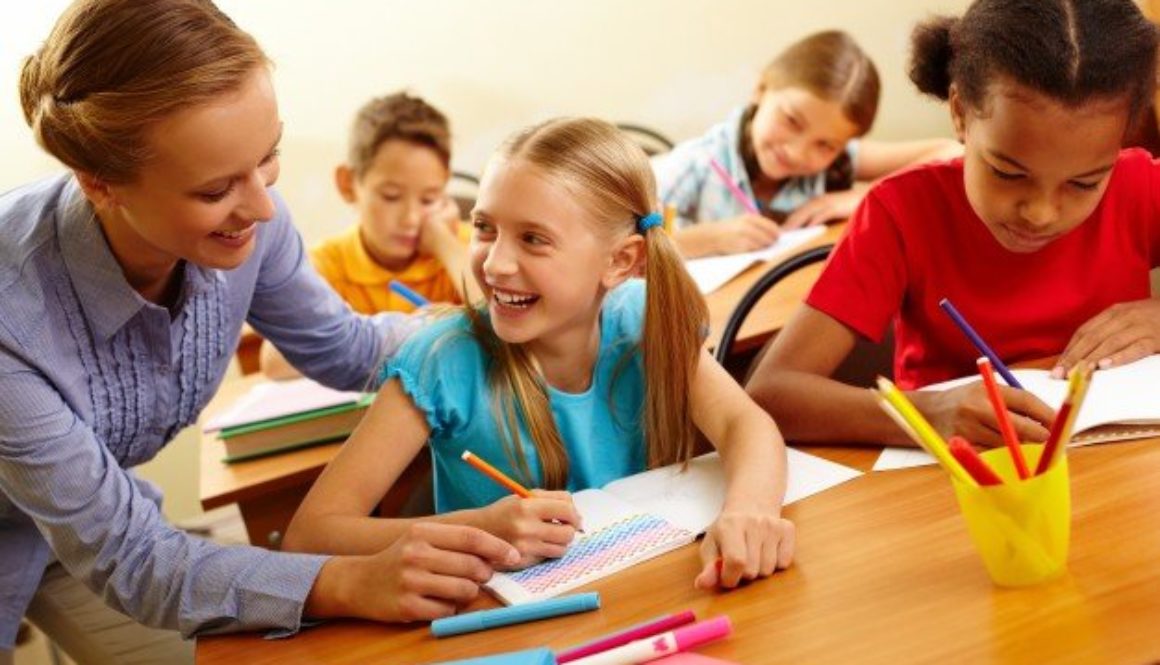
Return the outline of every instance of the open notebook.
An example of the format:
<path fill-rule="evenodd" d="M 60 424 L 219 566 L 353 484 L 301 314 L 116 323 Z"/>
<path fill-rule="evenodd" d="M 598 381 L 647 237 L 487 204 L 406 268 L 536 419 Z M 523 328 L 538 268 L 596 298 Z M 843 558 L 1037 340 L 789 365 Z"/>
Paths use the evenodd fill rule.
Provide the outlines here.
<path fill-rule="evenodd" d="M 764 249 L 753 252 L 688 260 L 685 264 L 686 269 L 697 285 L 702 294 L 710 294 L 756 263 L 772 260 L 797 248 L 824 233 L 825 227 L 819 226 L 805 228 L 786 231 L 780 235 L 775 243 Z"/>
<path fill-rule="evenodd" d="M 691 542 L 713 522 L 724 503 L 725 491 L 724 471 L 717 453 L 711 453 L 691 460 L 687 472 L 680 472 L 680 465 L 669 466 L 617 480 L 601 488 L 581 491 L 573 495 L 586 532 L 577 535 L 564 557 L 543 562 L 520 571 L 496 574 L 485 586 L 505 603 L 515 604 L 552 597 L 601 578 Z M 788 485 L 784 504 L 791 503 L 861 475 L 859 471 L 792 449 L 788 449 Z"/>
<path fill-rule="evenodd" d="M 1160 391 L 1156 388 L 1160 380 L 1160 355 L 1153 355 L 1130 364 L 1107 370 L 1098 370 L 1094 374 L 1085 399 L 1076 417 L 1070 446 L 1075 446 L 1160 436 Z M 1012 372 L 1023 386 L 1046 404 L 1057 409 L 1063 402 L 1067 389 L 1067 381 L 1052 379 L 1047 370 L 1016 369 Z M 905 448 L 885 448 L 873 468 L 877 471 L 912 467 L 935 463 L 933 458 L 921 450 Z M 943 390 L 981 379 L 977 377 L 967 377 L 929 386 L 923 390 Z"/>

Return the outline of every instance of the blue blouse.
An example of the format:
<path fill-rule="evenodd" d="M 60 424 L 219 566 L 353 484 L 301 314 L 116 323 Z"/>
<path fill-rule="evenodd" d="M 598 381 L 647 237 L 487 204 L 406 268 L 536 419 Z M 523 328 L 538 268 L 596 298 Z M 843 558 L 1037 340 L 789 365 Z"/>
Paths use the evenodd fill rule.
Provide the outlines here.
<path fill-rule="evenodd" d="M 358 317 L 312 272 L 283 201 L 275 195 L 276 218 L 259 226 L 254 254 L 239 268 L 223 272 L 182 263 L 183 284 L 174 312 L 144 300 L 127 282 L 90 207 L 70 174 L 34 183 L 0 196 L 0 649 L 11 649 L 19 622 L 52 557 L 115 608 L 147 625 L 180 630 L 184 635 L 275 627 L 297 629 L 305 600 L 326 557 L 279 553 L 251 547 L 224 547 L 188 535 L 166 523 L 159 509 L 160 491 L 128 470 L 152 457 L 182 429 L 193 422 L 219 386 L 246 320 L 307 375 L 334 388 L 359 388 L 412 327 L 401 315 Z"/>

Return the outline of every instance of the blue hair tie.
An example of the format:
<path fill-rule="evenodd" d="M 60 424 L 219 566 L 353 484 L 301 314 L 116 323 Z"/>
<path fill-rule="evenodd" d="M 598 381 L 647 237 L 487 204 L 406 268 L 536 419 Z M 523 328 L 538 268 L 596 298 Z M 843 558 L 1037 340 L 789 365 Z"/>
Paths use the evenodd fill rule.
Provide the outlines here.
<path fill-rule="evenodd" d="M 637 221 L 637 231 L 643 235 L 647 233 L 650 228 L 663 225 L 663 218 L 661 214 L 657 212 L 652 212 L 647 215 L 640 217 Z"/>

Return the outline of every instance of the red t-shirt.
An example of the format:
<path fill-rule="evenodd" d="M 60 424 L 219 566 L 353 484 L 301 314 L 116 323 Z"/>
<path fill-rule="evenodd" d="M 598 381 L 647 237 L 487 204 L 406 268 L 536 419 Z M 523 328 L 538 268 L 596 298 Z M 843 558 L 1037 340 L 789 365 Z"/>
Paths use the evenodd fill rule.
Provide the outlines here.
<path fill-rule="evenodd" d="M 879 341 L 893 320 L 896 341 L 894 369 L 896 383 L 905 390 L 973 373 L 979 353 L 937 304 L 947 296 L 1003 361 L 1010 364 L 1060 354 L 1078 327 L 1113 304 L 1150 298 L 1149 270 L 1160 263 L 1160 165 L 1141 149 L 1121 152 L 1105 194 L 1091 216 L 1072 231 L 1033 254 L 1012 253 L 1001 246 L 971 208 L 965 193 L 962 160 L 920 166 L 886 179 L 873 188 L 851 218 L 848 229 L 806 302 L 871 340 Z"/>

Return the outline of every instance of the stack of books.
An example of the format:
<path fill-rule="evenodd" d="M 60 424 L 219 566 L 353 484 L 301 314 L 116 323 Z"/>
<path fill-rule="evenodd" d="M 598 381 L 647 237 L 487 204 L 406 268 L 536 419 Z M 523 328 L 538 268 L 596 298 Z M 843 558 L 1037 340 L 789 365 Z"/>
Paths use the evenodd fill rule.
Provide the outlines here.
<path fill-rule="evenodd" d="M 203 429 L 207 432 L 218 432 L 227 452 L 223 462 L 231 463 L 321 444 L 344 440 L 354 430 L 374 398 L 374 393 L 333 390 L 308 379 L 302 378 L 289 381 L 266 382 L 255 385 L 228 410 L 208 422 Z"/>

